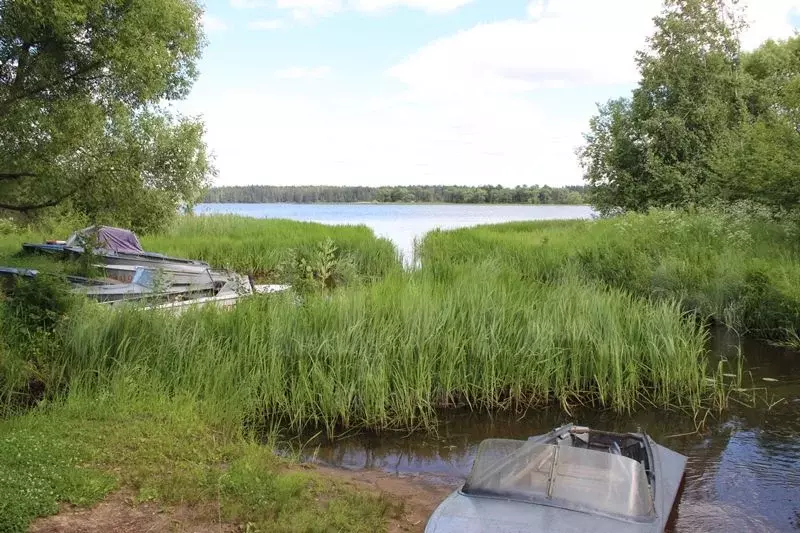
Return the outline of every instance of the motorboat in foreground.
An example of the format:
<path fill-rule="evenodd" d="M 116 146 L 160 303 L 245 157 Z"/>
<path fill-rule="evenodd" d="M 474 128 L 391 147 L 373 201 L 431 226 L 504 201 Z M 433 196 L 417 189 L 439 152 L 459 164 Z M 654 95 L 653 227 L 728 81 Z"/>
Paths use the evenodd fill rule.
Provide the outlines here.
<path fill-rule="evenodd" d="M 595 430 L 570 424 L 527 440 L 488 439 L 481 443 L 470 474 L 465 484 L 438 506 L 427 523 L 425 533 L 516 532 L 661 532 L 665 528 L 684 473 L 686 457 L 657 444 L 645 433 L 617 433 Z"/>

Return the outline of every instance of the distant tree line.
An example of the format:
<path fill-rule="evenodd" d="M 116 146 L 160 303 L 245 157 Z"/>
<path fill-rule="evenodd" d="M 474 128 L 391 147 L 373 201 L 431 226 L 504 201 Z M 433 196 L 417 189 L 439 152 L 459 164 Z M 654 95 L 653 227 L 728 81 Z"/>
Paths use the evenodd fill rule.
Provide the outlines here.
<path fill-rule="evenodd" d="M 580 185 L 555 188 L 547 186 L 517 186 L 512 188 L 500 186 L 395 186 L 377 187 L 343 186 L 251 186 L 218 187 L 210 188 L 203 201 L 207 203 L 346 203 L 365 202 L 388 203 L 392 202 L 405 203 L 505 204 L 563 204 L 578 205 L 586 203 L 584 186 Z"/>

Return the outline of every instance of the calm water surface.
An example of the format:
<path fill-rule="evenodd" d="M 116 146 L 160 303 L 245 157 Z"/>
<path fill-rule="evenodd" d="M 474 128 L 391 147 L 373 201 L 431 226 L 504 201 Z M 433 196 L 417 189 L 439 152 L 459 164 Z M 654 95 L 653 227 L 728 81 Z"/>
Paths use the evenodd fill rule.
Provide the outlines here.
<path fill-rule="evenodd" d="M 460 412 L 441 413 L 437 434 L 414 434 L 354 435 L 331 442 L 311 441 L 309 459 L 351 469 L 379 469 L 399 475 L 419 476 L 433 482 L 458 486 L 469 472 L 479 442 L 488 437 L 527 438 L 568 422 L 621 431 L 645 430 L 662 444 L 689 456 L 684 482 L 668 531 L 755 532 L 800 531 L 800 353 L 738 338 L 722 331 L 715 331 L 710 348 L 717 357 L 734 358 L 740 345 L 746 362 L 748 384 L 758 388 L 755 406 L 734 403 L 724 415 L 710 414 L 703 430 L 698 435 L 692 416 L 659 411 L 623 416 L 595 411 L 576 411 L 570 416 L 559 410 L 538 410 L 516 415 L 495 415 Z M 437 227 L 443 229 L 519 220 L 589 218 L 593 210 L 584 206 L 497 206 L 332 204 L 207 204 L 198 206 L 197 213 L 231 213 L 262 218 L 284 218 L 333 224 L 366 224 L 378 235 L 392 240 L 409 261 L 414 239 Z"/>
<path fill-rule="evenodd" d="M 619 431 L 646 431 L 659 443 L 688 456 L 684 482 L 667 532 L 775 532 L 800 530 L 800 353 L 745 339 L 741 344 L 747 363 L 746 385 L 758 387 L 755 407 L 732 403 L 732 408 L 722 415 L 710 413 L 705 429 L 698 434 L 692 416 L 661 411 L 641 412 L 626 416 L 593 410 L 577 411 L 570 416 L 557 409 L 543 409 L 517 414 L 442 413 L 437 434 L 417 434 L 355 435 L 330 442 L 311 442 L 307 459 L 350 469 L 378 469 L 399 475 L 417 476 L 432 482 L 458 487 L 469 472 L 480 441 L 489 437 L 526 439 L 568 422 Z M 724 332 L 716 331 L 710 348 L 718 357 L 735 357 L 739 340 Z"/>
<path fill-rule="evenodd" d="M 534 206 L 512 205 L 438 205 L 350 204 L 199 204 L 195 211 L 200 214 L 235 214 L 260 218 L 280 218 L 329 224 L 362 224 L 372 228 L 376 235 L 387 238 L 394 242 L 407 262 L 411 260 L 414 240 L 435 228 L 448 229 L 492 223 L 515 221 L 588 218 L 594 213 L 589 206 Z"/>

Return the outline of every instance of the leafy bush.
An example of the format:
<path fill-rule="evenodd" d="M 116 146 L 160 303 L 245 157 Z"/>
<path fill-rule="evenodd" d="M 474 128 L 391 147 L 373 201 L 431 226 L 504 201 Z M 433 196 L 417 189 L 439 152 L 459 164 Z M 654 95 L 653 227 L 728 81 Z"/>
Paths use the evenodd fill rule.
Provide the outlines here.
<path fill-rule="evenodd" d="M 69 290 L 69 286 L 64 279 L 57 276 L 40 275 L 34 278 L 15 278 L 8 286 L 5 297 L 5 303 L 9 316 L 24 329 L 32 333 L 52 331 L 67 314 L 75 303 L 75 299 Z"/>
<path fill-rule="evenodd" d="M 9 235 L 15 232 L 17 228 L 12 219 L 0 218 L 0 235 Z"/>
<path fill-rule="evenodd" d="M 289 251 L 287 258 L 281 265 L 282 278 L 289 283 L 298 293 L 321 292 L 331 291 L 336 288 L 354 283 L 358 278 L 354 261 L 349 254 L 340 250 L 330 238 L 311 247 L 307 246 Z"/>
<path fill-rule="evenodd" d="M 64 280 L 56 276 L 40 275 L 33 279 L 17 278 L 7 283 L 0 307 L 0 320 L 3 326 L 0 341 L 0 411 L 23 407 L 29 407 L 50 396 L 63 384 L 63 366 L 56 361 L 62 346 L 58 330 L 61 324 L 74 308 L 76 301 Z"/>

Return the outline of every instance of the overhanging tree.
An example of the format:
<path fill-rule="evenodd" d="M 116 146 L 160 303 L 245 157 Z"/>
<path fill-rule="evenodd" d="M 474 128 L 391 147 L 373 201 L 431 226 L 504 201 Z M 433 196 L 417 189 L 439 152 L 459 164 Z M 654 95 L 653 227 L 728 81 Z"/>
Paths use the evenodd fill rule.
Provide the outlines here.
<path fill-rule="evenodd" d="M 179 204 L 195 202 L 213 171 L 202 136 L 203 126 L 197 119 L 170 115 L 160 105 L 163 101 L 185 97 L 197 75 L 196 66 L 203 44 L 200 6 L 191 0 L 0 0 L 0 209 L 26 213 L 66 202 L 94 219 L 120 222 L 146 229 L 173 213 Z"/>

